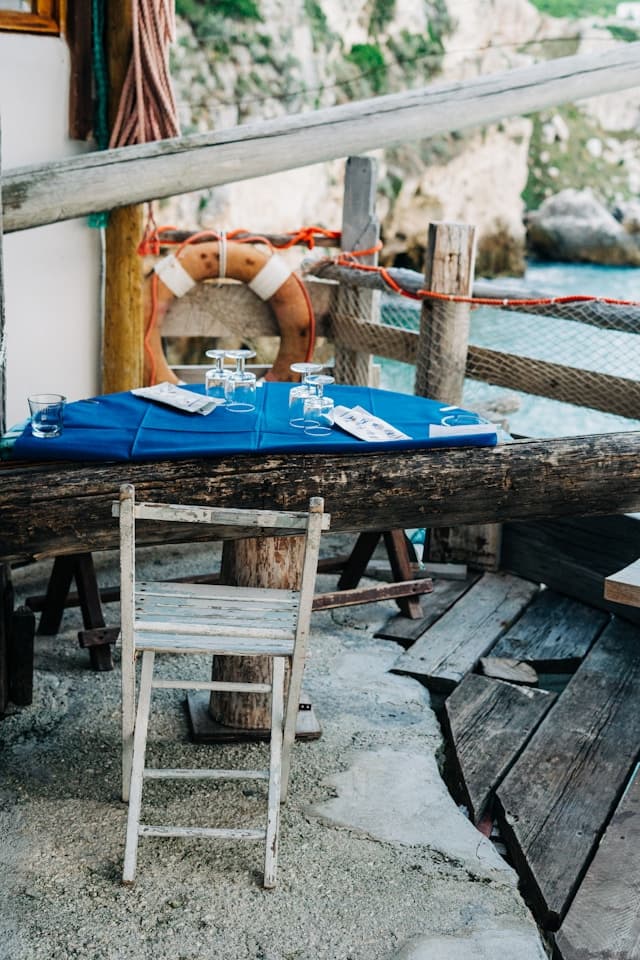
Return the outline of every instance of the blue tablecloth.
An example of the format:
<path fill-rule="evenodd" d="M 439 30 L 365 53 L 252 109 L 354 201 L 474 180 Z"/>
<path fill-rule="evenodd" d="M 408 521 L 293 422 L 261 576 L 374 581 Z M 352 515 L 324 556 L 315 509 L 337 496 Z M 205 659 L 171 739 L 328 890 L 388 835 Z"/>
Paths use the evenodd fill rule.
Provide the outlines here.
<path fill-rule="evenodd" d="M 278 453 L 335 452 L 420 449 L 435 447 L 496 445 L 496 433 L 478 436 L 428 437 L 429 423 L 440 423 L 452 407 L 427 399 L 373 388 L 333 385 L 325 391 L 338 404 L 361 407 L 389 422 L 412 439 L 380 443 L 363 442 L 335 428 L 329 437 L 315 438 L 306 436 L 302 430 L 291 428 L 288 422 L 288 383 L 265 383 L 257 391 L 256 412 L 237 414 L 220 407 L 207 416 L 184 413 L 126 392 L 101 396 L 68 404 L 65 409 L 63 434 L 58 438 L 42 439 L 33 437 L 29 424 L 13 446 L 12 458 L 34 460 L 133 461 L 176 460 L 194 457 L 214 457 L 255 452 Z M 203 393 L 203 387 L 195 386 L 188 389 Z"/>

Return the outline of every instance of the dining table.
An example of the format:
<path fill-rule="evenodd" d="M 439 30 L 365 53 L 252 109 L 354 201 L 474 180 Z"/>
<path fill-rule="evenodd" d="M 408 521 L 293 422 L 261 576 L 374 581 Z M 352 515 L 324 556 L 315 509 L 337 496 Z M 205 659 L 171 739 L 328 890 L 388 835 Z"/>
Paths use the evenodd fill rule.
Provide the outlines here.
<path fill-rule="evenodd" d="M 206 416 L 181 412 L 128 392 L 86 398 L 67 405 L 60 437 L 43 439 L 33 436 L 28 422 L 4 447 L 0 467 L 0 568 L 6 585 L 12 565 L 50 558 L 70 557 L 118 548 L 118 528 L 111 511 L 122 483 L 133 483 L 139 499 L 262 509 L 305 509 L 311 496 L 323 496 L 333 532 L 354 533 L 492 523 L 557 517 L 605 515 L 640 511 L 640 435 L 637 431 L 586 436 L 511 440 L 480 416 L 473 429 L 448 432 L 443 426 L 445 418 L 471 412 L 429 399 L 379 389 L 333 384 L 328 392 L 341 407 L 363 409 L 394 426 L 403 438 L 365 442 L 336 427 L 325 437 L 310 436 L 289 426 L 287 383 L 265 383 L 258 389 L 255 411 L 237 414 L 219 407 Z M 178 524 L 159 534 L 141 531 L 142 544 L 222 539 L 225 532 L 200 525 Z M 201 394 L 202 386 L 187 388 Z"/>

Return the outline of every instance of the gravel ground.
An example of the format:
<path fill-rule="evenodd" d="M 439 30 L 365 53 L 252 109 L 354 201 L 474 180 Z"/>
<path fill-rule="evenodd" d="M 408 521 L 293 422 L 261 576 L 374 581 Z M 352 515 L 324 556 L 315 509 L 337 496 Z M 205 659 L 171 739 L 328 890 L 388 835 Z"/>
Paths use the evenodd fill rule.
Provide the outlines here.
<path fill-rule="evenodd" d="M 425 689 L 417 682 L 388 672 L 401 649 L 391 642 L 372 639 L 377 626 L 397 610 L 391 602 L 315 613 L 305 685 L 323 730 L 320 740 L 295 744 L 290 795 L 281 823 L 278 884 L 274 892 L 262 890 L 262 844 L 145 838 L 141 841 L 136 886 L 126 889 L 120 885 L 126 810 L 119 798 L 119 654 L 112 674 L 89 671 L 87 653 L 77 647 L 80 611 L 68 608 L 59 636 L 37 638 L 34 704 L 11 712 L 0 724 L 3 774 L 0 780 L 0 863 L 5 880 L 0 886 L 0 959 L 53 960 L 79 956 L 92 960 L 381 960 L 454 956 L 441 945 L 461 950 L 458 956 L 521 960 L 545 958 L 536 929 L 518 893 L 514 874 L 448 798 L 434 763 L 441 749 L 440 732 Z M 217 825 L 256 825 L 264 808 L 263 785 L 194 782 L 151 784 L 145 794 L 144 812 L 149 821 Z M 264 766 L 265 744 L 201 747 L 190 744 L 182 694 L 164 690 L 157 695 L 149 739 L 150 765 Z M 146 551 L 148 573 L 178 574 L 211 568 L 205 549 Z M 18 598 L 42 591 L 49 567 L 44 564 L 14 572 Z M 97 557 L 101 584 L 118 580 L 113 554 Z M 118 623 L 118 604 L 107 604 L 104 611 L 109 626 Z M 206 678 L 209 665 L 193 659 L 194 676 Z M 491 952 L 477 952 L 485 931 L 491 931 Z M 331 589 L 336 580 L 322 577 L 321 589 Z"/>

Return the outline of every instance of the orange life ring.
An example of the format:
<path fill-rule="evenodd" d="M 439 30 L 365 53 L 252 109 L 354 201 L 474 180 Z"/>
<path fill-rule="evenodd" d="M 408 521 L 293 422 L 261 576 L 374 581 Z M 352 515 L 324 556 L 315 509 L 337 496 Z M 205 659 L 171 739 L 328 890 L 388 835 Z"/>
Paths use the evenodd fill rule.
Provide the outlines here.
<path fill-rule="evenodd" d="M 272 367 L 265 379 L 286 381 L 296 379 L 290 368 L 291 363 L 310 360 L 314 345 L 314 321 L 313 310 L 305 287 L 301 279 L 289 269 L 278 255 L 266 253 L 251 244 L 216 240 L 185 245 L 177 254 L 164 258 L 144 281 L 145 346 L 144 375 L 145 385 L 164 381 L 179 383 L 178 379 L 167 363 L 161 340 L 160 322 L 174 298 L 181 295 L 197 282 L 224 276 L 244 282 L 271 306 L 277 320 L 280 336 L 280 347 Z"/>

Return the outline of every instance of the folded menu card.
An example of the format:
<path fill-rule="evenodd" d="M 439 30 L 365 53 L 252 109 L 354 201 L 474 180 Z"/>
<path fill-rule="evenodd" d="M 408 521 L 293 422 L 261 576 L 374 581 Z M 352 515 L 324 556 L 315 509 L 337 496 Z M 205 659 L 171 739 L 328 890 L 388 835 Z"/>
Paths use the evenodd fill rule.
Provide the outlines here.
<path fill-rule="evenodd" d="M 138 388 L 130 390 L 133 395 L 149 399 L 185 412 L 206 415 L 212 412 L 219 404 L 223 403 L 222 399 L 205 396 L 181 388 L 168 382 L 163 382 L 151 387 Z"/>
<path fill-rule="evenodd" d="M 334 408 L 334 424 L 359 439 L 371 442 L 389 441 L 411 439 L 410 437 L 382 419 L 375 416 L 359 406 L 349 407 L 339 405 Z"/>

